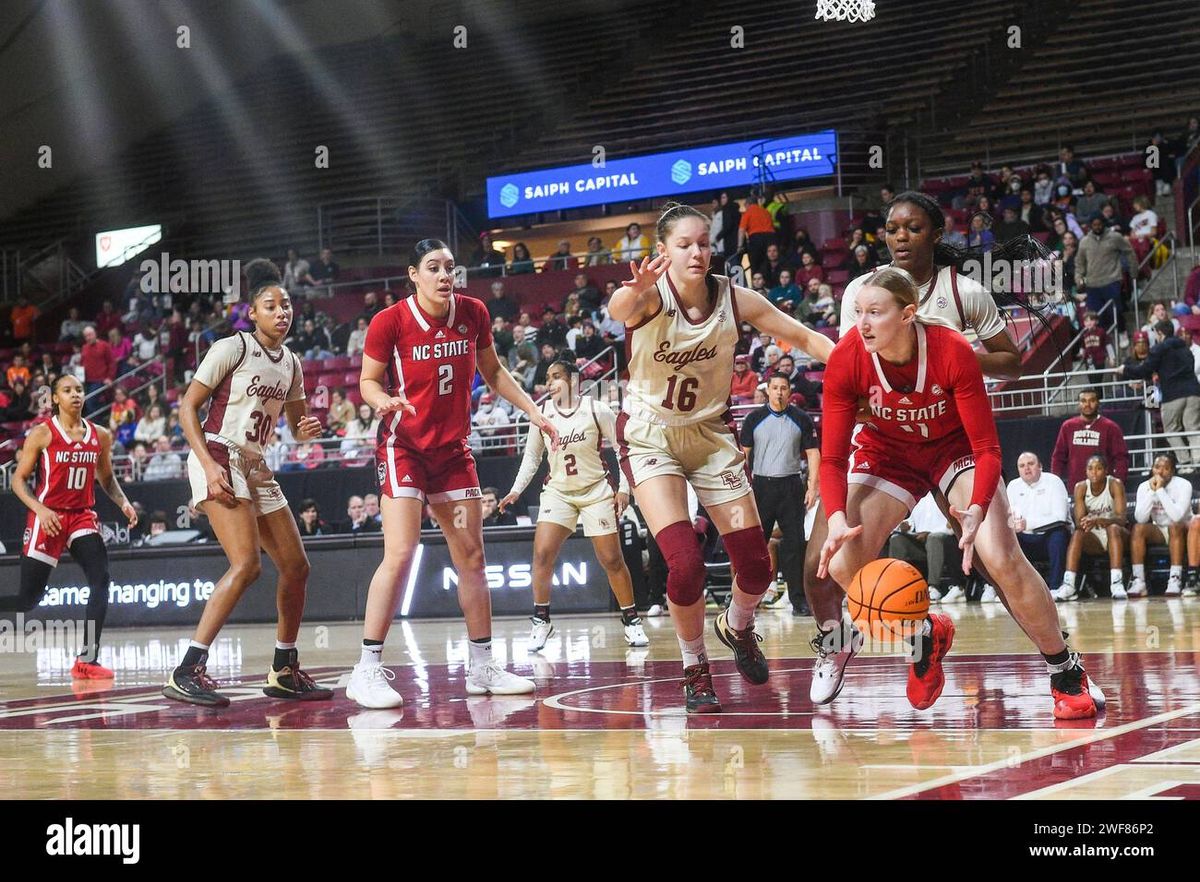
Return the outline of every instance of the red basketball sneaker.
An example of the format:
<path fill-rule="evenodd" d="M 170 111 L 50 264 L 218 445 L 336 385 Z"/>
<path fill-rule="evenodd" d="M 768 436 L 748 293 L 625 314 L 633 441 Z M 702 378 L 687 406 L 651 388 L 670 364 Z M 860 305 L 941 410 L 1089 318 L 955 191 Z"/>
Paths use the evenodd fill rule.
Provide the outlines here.
<path fill-rule="evenodd" d="M 1097 715 L 1097 705 L 1092 695 L 1088 678 L 1078 653 L 1072 652 L 1068 661 L 1060 671 L 1051 671 L 1051 693 L 1054 700 L 1053 716 L 1059 720 L 1073 720 L 1093 718 Z"/>
<path fill-rule="evenodd" d="M 95 679 L 100 680 L 113 679 L 115 675 L 113 671 L 95 662 L 86 662 L 77 657 L 71 671 L 71 676 L 75 679 Z"/>
<path fill-rule="evenodd" d="M 686 700 L 686 712 L 690 714 L 697 713 L 721 713 L 721 705 L 713 687 L 709 666 L 706 661 L 684 668 L 684 689 Z"/>
<path fill-rule="evenodd" d="M 945 614 L 932 614 L 928 617 L 932 625 L 929 640 L 932 645 L 925 656 L 910 666 L 907 685 L 907 697 L 914 708 L 921 710 L 931 707 L 941 694 L 945 681 L 942 661 L 952 646 L 955 630 L 954 622 Z"/>

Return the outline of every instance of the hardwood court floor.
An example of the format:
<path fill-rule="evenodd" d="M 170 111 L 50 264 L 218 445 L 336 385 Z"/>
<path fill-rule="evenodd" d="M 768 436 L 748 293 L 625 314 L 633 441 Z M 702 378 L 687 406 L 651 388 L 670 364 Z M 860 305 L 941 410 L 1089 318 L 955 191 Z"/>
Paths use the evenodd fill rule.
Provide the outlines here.
<path fill-rule="evenodd" d="M 1043 663 L 999 604 L 948 606 L 959 627 L 942 698 L 929 712 L 915 712 L 904 697 L 905 665 L 899 657 L 863 654 L 849 666 L 845 690 L 833 705 L 815 711 L 808 701 L 811 623 L 784 611 L 762 610 L 758 621 L 773 674 L 769 685 L 750 688 L 735 672 L 727 650 L 708 635 L 725 714 L 689 719 L 681 707 L 678 652 L 669 619 L 646 619 L 651 648 L 629 651 L 614 616 L 555 617 L 556 632 L 541 655 L 526 652 L 526 620 L 497 621 L 496 656 L 539 683 L 535 696 L 467 698 L 463 686 L 466 634 L 456 621 L 401 622 L 394 627 L 384 654 L 406 706 L 396 711 L 363 711 L 338 692 L 333 702 L 299 705 L 265 698 L 260 689 L 274 643 L 272 627 L 228 627 L 213 650 L 209 672 L 228 687 L 233 706 L 219 712 L 168 702 L 158 693 L 168 668 L 178 660 L 189 635 L 183 631 L 111 630 L 102 660 L 117 670 L 117 682 L 105 691 L 87 691 L 71 684 L 67 650 L 0 653 L 0 763 L 7 798 L 597 798 L 1200 798 L 1200 600 L 1160 599 L 1124 602 L 1094 601 L 1060 606 L 1060 616 L 1108 699 L 1107 712 L 1095 722 L 1055 723 Z M 359 624 L 306 625 L 299 644 L 304 665 L 325 685 L 338 685 L 358 657 Z"/>

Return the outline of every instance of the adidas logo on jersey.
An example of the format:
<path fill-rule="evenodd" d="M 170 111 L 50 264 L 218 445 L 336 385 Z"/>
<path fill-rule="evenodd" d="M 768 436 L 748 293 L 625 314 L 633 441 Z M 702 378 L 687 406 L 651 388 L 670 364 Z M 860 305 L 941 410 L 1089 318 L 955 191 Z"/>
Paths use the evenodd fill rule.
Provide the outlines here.
<path fill-rule="evenodd" d="M 869 462 L 865 460 L 858 462 L 855 466 L 855 470 L 869 470 L 870 466 Z"/>
<path fill-rule="evenodd" d="M 898 403 L 910 406 L 913 402 L 907 396 L 903 396 Z"/>
<path fill-rule="evenodd" d="M 411 483 L 413 481 L 412 480 L 411 476 L 406 474 L 403 478 L 402 481 Z"/>
<path fill-rule="evenodd" d="M 435 339 L 441 339 L 445 337 L 445 332 L 443 329 L 439 329 L 436 335 L 435 334 Z"/>

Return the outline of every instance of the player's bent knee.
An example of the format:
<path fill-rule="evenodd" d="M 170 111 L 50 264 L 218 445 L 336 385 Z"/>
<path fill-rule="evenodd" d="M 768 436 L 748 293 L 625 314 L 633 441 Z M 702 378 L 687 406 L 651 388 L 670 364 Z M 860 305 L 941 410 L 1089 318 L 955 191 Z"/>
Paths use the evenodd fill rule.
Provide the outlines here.
<path fill-rule="evenodd" d="M 751 527 L 731 532 L 722 537 L 740 590 L 751 595 L 762 595 L 773 581 L 773 576 L 767 544 L 759 527 Z"/>
<path fill-rule="evenodd" d="M 706 575 L 702 553 L 691 523 L 683 520 L 669 525 L 658 532 L 655 537 L 668 568 L 667 595 L 674 604 L 688 606 L 700 600 L 703 595 Z"/>
<path fill-rule="evenodd" d="M 235 581 L 243 585 L 247 585 L 251 584 L 257 580 L 261 574 L 262 566 L 260 561 L 255 559 L 235 562 L 231 563 L 231 571 Z"/>

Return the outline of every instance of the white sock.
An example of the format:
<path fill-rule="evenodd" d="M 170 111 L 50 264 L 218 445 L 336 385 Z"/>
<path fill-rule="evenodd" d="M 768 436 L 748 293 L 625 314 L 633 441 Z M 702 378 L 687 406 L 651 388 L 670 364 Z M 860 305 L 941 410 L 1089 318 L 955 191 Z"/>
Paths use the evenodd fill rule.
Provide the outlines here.
<path fill-rule="evenodd" d="M 1122 583 L 1124 577 L 1122 568 L 1114 568 L 1110 570 L 1110 583 L 1115 584 Z"/>
<path fill-rule="evenodd" d="M 381 664 L 381 659 L 383 643 L 371 645 L 363 643 L 359 664 L 363 666 L 368 666 Z"/>
<path fill-rule="evenodd" d="M 1139 580 L 1144 581 L 1145 577 L 1145 564 L 1133 564 L 1132 566 L 1133 576 L 1134 580 Z"/>
<path fill-rule="evenodd" d="M 492 652 L 492 641 L 489 637 L 486 641 L 482 642 L 469 641 L 470 653 L 470 666 L 472 669 L 484 666 L 491 662 L 493 657 Z"/>
<path fill-rule="evenodd" d="M 683 664 L 685 668 L 708 661 L 703 632 L 699 637 L 692 640 L 687 640 L 677 637 L 683 659 Z"/>
<path fill-rule="evenodd" d="M 751 605 L 744 607 L 738 601 L 738 594 L 736 591 L 727 610 L 727 622 L 729 627 L 737 631 L 743 631 L 752 624 L 759 597 L 750 597 Z"/>
<path fill-rule="evenodd" d="M 276 649 L 281 650 L 290 650 L 295 649 L 297 644 L 294 642 L 287 643 L 277 640 L 275 645 Z"/>
<path fill-rule="evenodd" d="M 189 648 L 195 648 L 206 652 L 210 649 L 210 645 L 203 644 L 198 642 L 192 639 L 189 643 Z"/>
<path fill-rule="evenodd" d="M 1169 572 L 1169 581 L 1174 582 L 1182 581 L 1183 566 L 1171 566 Z"/>
<path fill-rule="evenodd" d="M 1073 587 L 1075 586 L 1076 578 L 1076 573 L 1068 570 L 1064 574 L 1063 581 L 1063 585 Z"/>

